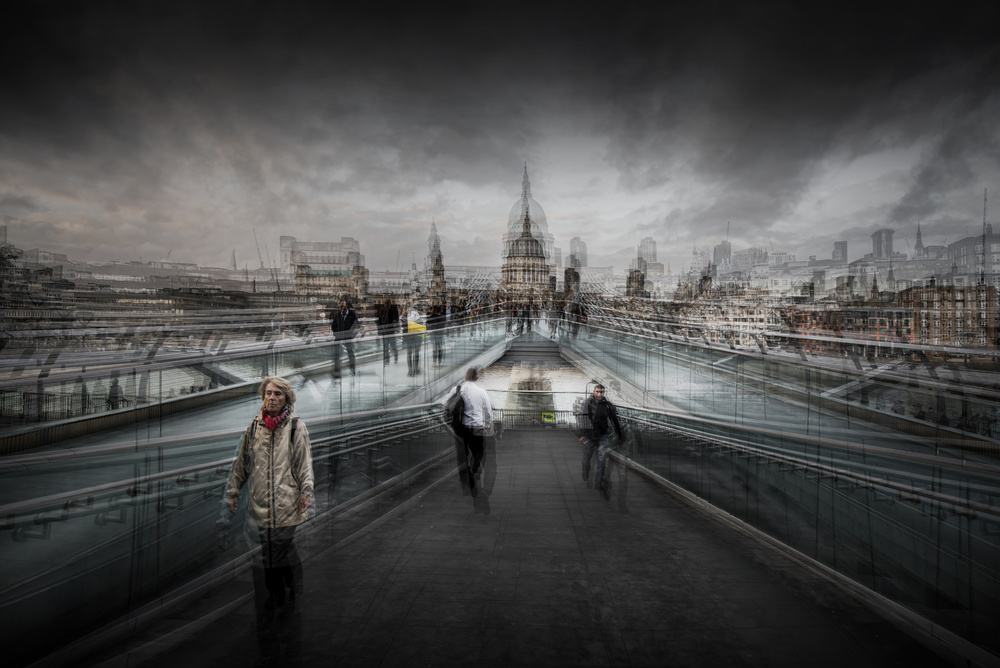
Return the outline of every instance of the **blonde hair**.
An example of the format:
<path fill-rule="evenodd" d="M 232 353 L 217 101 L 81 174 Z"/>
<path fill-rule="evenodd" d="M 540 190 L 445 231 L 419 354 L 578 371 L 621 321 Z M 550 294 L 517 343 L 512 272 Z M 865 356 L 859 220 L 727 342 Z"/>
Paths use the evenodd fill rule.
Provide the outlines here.
<path fill-rule="evenodd" d="M 259 387 L 258 392 L 263 403 L 266 389 L 269 384 L 273 384 L 284 393 L 289 411 L 293 409 L 296 398 L 296 394 L 294 389 L 287 379 L 275 376 L 269 376 L 262 381 Z"/>

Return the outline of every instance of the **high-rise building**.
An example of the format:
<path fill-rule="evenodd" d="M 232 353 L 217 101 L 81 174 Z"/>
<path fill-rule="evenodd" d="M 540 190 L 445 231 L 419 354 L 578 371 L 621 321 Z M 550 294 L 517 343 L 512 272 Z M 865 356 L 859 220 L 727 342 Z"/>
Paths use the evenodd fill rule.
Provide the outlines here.
<path fill-rule="evenodd" d="M 894 230 L 885 228 L 878 230 L 871 235 L 873 246 L 872 259 L 877 260 L 889 260 L 893 252 L 893 240 Z"/>
<path fill-rule="evenodd" d="M 638 253 L 638 257 L 643 259 L 647 263 L 653 263 L 657 261 L 656 241 L 651 237 L 646 237 L 640 241 Z"/>
<path fill-rule="evenodd" d="M 579 263 L 573 266 L 580 267 L 588 267 L 587 247 L 585 242 L 579 237 L 573 237 L 570 242 L 570 253 L 575 259 Z"/>
<path fill-rule="evenodd" d="M 732 253 L 731 244 L 728 240 L 724 240 L 713 248 L 713 264 L 717 267 L 729 267 Z"/>
<path fill-rule="evenodd" d="M 832 260 L 836 262 L 842 262 L 846 263 L 848 260 L 848 242 L 844 240 L 834 242 Z"/>

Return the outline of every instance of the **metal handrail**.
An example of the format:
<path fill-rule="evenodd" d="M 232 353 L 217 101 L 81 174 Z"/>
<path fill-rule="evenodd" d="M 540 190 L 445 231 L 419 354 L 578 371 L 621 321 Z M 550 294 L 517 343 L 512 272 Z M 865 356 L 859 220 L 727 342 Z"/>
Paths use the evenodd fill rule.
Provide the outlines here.
<path fill-rule="evenodd" d="M 133 441 L 97 445 L 65 450 L 9 456 L 0 458 L 0 472 L 40 464 L 90 457 L 141 451 L 153 448 L 170 447 L 201 443 L 207 440 L 227 438 L 231 438 L 243 432 L 247 428 L 241 427 L 237 429 L 230 429 L 153 439 L 141 443 Z M 424 403 L 406 406 L 375 409 L 344 414 L 336 417 L 318 418 L 311 423 L 321 425 L 325 422 L 339 422 L 383 414 L 425 409 L 440 405 L 436 403 Z"/>
<path fill-rule="evenodd" d="M 814 471 L 818 474 L 837 479 L 842 478 L 863 483 L 863 487 L 873 491 L 879 488 L 886 488 L 895 491 L 903 500 L 903 493 L 909 494 L 911 498 L 921 496 L 949 505 L 953 508 L 962 508 L 996 518 L 1000 521 L 1000 507 L 888 480 L 852 470 L 843 469 L 798 457 L 701 434 L 696 434 L 696 438 L 701 441 L 734 451 L 745 453 L 750 456 L 778 463 L 783 463 L 802 471 Z M 669 431 L 679 431 L 687 435 L 693 434 L 670 426 L 636 417 L 630 416 L 624 419 Z M 757 433 L 780 434 L 771 430 L 762 430 Z M 872 448 L 866 448 L 869 455 Z M 999 467 L 989 467 L 994 470 Z"/>
<path fill-rule="evenodd" d="M 681 419 L 689 423 L 695 423 L 732 430 L 739 430 L 750 434 L 796 440 L 813 445 L 835 447 L 870 455 L 879 455 L 934 466 L 946 466 L 987 475 L 1000 477 L 1000 466 L 982 462 L 977 462 L 965 459 L 957 460 L 946 459 L 941 457 L 872 445 L 860 445 L 855 443 L 818 436 L 809 436 L 772 429 L 743 425 L 651 408 L 640 408 L 620 405 L 619 408 L 659 415 L 669 418 Z"/>
<path fill-rule="evenodd" d="M 7 528 L 12 528 L 16 517 L 53 509 L 57 509 L 80 499 L 95 497 L 124 489 L 135 489 L 159 481 L 179 478 L 188 474 L 212 471 L 218 475 L 228 474 L 229 468 L 235 459 L 235 455 L 227 458 L 144 475 L 31 499 L 7 504 L 0 506 L 0 517 L 7 522 Z M 326 437 L 311 443 L 312 447 L 329 445 L 337 441 L 357 437 L 365 433 L 385 429 L 386 424 L 371 426 L 363 430 Z M 386 437 L 360 445 L 342 449 L 317 457 L 321 458 L 364 450 L 378 444 L 393 440 L 397 437 Z M 438 424 L 433 426 L 412 430 L 407 433 L 421 433 L 438 428 Z M 418 419 L 416 423 L 431 421 L 433 416 L 425 416 Z"/>

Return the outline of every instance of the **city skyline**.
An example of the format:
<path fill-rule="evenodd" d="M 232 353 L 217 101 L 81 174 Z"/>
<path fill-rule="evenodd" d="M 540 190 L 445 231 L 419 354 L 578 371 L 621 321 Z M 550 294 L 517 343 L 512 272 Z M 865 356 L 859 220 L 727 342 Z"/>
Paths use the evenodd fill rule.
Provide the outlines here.
<path fill-rule="evenodd" d="M 587 242 L 590 265 L 626 270 L 643 237 L 656 239 L 659 261 L 679 270 L 690 263 L 692 247 L 710 250 L 727 236 L 734 250 L 760 246 L 799 256 L 831 257 L 835 241 L 846 240 L 852 261 L 870 251 L 873 231 L 895 228 L 897 251 L 913 245 L 919 221 L 926 246 L 980 234 L 984 189 L 1000 191 L 1000 106 L 995 8 L 988 3 L 853 15 L 841 5 L 818 5 L 807 14 L 790 4 L 758 9 L 722 3 L 703 8 L 626 6 L 611 16 L 534 8 L 527 23 L 512 4 L 466 7 L 447 15 L 354 9 L 352 14 L 303 6 L 238 13 L 239 5 L 136 7 L 45 5 L 2 50 L 18 67 L 0 86 L 0 214 L 11 244 L 68 254 L 72 260 L 172 260 L 227 267 L 235 250 L 240 268 L 258 266 L 256 243 L 276 263 L 280 234 L 321 242 L 356 237 L 371 270 L 405 268 L 423 256 L 432 220 L 437 224 L 445 264 L 495 265 L 511 205 L 519 198 L 523 165 L 564 259 L 572 236 Z"/>

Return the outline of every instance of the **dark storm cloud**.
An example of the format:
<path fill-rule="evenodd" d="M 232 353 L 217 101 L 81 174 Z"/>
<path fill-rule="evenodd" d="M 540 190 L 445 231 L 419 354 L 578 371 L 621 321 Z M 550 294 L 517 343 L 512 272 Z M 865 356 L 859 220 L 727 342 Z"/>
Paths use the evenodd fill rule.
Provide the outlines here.
<path fill-rule="evenodd" d="M 913 170 L 911 187 L 891 211 L 892 222 L 909 223 L 936 215 L 946 206 L 948 198 L 954 193 L 982 184 L 983 162 L 995 169 L 1000 163 L 1000 128 L 996 120 L 1000 115 L 1000 96 L 982 103 L 971 113 L 962 118 L 955 126 L 950 127 L 939 140 L 925 152 Z"/>
<path fill-rule="evenodd" d="M 692 177 L 710 185 L 710 196 L 679 208 L 633 216 L 622 236 L 654 234 L 657 220 L 685 243 L 732 220 L 766 233 L 795 209 L 831 153 L 846 159 L 873 151 L 915 145 L 934 134 L 907 194 L 886 217 L 936 216 L 985 163 L 997 164 L 996 10 L 991 3 L 909 7 L 902 11 L 841 3 L 694 3 L 598 7 L 505 3 L 469 3 L 451 7 L 303 3 L 255 6 L 243 3 L 87 3 L 33 3 L 13 36 L 0 45 L 0 58 L 18 65 L 0 81 L 0 174 L 6 183 L 0 211 L 29 215 L 24 203 L 43 208 L 55 225 L 54 204 L 67 211 L 60 225 L 84 225 L 83 209 L 104 211 L 88 219 L 94 235 L 128 233 L 153 245 L 227 257 L 232 238 L 245 244 L 251 226 L 276 245 L 278 233 L 306 238 L 356 236 L 377 267 L 394 265 L 396 251 L 376 244 L 388 237 L 422 255 L 430 217 L 454 215 L 461 203 L 417 196 L 452 180 L 473 189 L 517 189 L 511 166 L 546 161 L 538 146 L 552 132 L 567 131 L 607 138 L 604 158 L 627 193 L 664 190 Z M 496 263 L 493 249 L 471 257 L 482 263 Z M 206 221 L 217 234 L 203 240 Z"/>
<path fill-rule="evenodd" d="M 982 118 L 996 118 L 997 51 L 993 32 L 997 15 L 995 7 L 985 4 L 947 8 L 909 5 L 905 11 L 873 14 L 870 6 L 859 16 L 842 4 L 808 5 L 807 9 L 772 13 L 767 6 L 746 3 L 727 9 L 721 21 L 696 18 L 690 31 L 674 40 L 636 40 L 634 61 L 643 64 L 630 69 L 610 95 L 627 103 L 613 110 L 617 130 L 610 157 L 619 168 L 625 185 L 634 190 L 668 185 L 679 172 L 689 169 L 725 186 L 724 196 L 694 218 L 697 223 L 730 218 L 766 225 L 794 208 L 828 152 L 861 155 L 872 150 L 909 145 L 942 121 L 956 123 L 938 152 L 956 147 L 952 159 L 940 162 L 935 154 L 917 178 L 912 198 L 932 197 L 943 176 L 959 181 L 970 177 L 966 156 L 987 153 L 996 136 L 996 123 L 984 124 Z"/>

